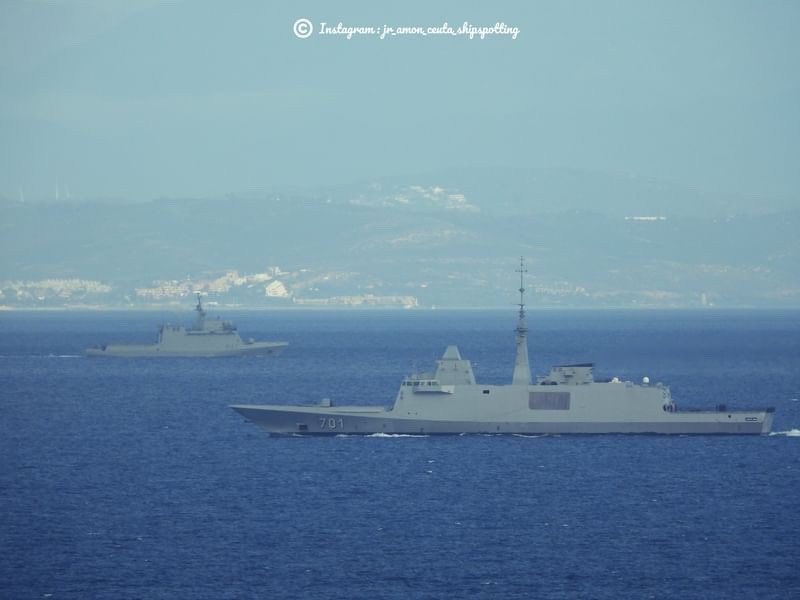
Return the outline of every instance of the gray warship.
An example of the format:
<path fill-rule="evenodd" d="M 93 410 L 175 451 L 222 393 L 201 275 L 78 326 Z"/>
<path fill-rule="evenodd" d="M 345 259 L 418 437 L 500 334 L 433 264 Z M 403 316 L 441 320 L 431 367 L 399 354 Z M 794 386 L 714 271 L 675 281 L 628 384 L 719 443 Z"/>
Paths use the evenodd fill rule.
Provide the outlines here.
<path fill-rule="evenodd" d="M 652 384 L 646 376 L 641 383 L 614 379 L 601 381 L 594 379 L 592 363 L 558 365 L 532 383 L 529 364 L 523 280 L 524 264 L 520 261 L 519 317 L 516 333 L 516 356 L 511 383 L 507 385 L 485 385 L 477 383 L 469 360 L 463 359 L 456 345 L 447 347 L 434 373 L 409 375 L 403 379 L 393 406 L 334 406 L 328 398 L 313 406 L 267 405 L 232 405 L 233 409 L 271 434 L 298 435 L 406 434 L 412 435 L 463 434 L 514 434 L 531 435 L 554 434 L 769 434 L 775 408 L 732 411 L 722 404 L 714 410 L 678 410 L 668 387 L 660 383 Z"/>
<path fill-rule="evenodd" d="M 200 294 L 197 294 L 196 317 L 194 324 L 189 327 L 166 325 L 160 327 L 156 344 L 143 345 L 121 344 L 111 344 L 90 348 L 85 351 L 88 356 L 133 357 L 211 357 L 253 355 L 277 355 L 288 346 L 287 342 L 242 340 L 235 325 L 230 322 L 217 319 L 208 319 L 200 299 Z"/>

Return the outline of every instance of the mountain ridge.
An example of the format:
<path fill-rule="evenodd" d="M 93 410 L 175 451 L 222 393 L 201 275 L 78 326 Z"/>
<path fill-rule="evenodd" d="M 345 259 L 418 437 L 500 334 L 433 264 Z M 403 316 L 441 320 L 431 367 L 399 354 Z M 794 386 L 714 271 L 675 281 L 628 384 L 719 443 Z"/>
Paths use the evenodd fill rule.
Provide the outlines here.
<path fill-rule="evenodd" d="M 549 292 L 552 303 L 582 305 L 634 304 L 653 301 L 656 305 L 685 306 L 723 303 L 729 306 L 800 305 L 800 245 L 796 233 L 800 224 L 800 211 L 761 206 L 759 211 L 735 213 L 735 203 L 716 202 L 693 211 L 686 210 L 698 197 L 685 198 L 674 211 L 660 210 L 674 187 L 652 202 L 633 202 L 651 187 L 631 187 L 624 201 L 611 202 L 607 188 L 589 203 L 583 182 L 563 192 L 563 203 L 540 202 L 550 184 L 531 191 L 531 203 L 521 197 L 529 179 L 509 179 L 505 192 L 488 183 L 455 185 L 432 176 L 428 179 L 396 177 L 317 189 L 255 192 L 200 199 L 168 199 L 121 203 L 27 203 L 8 201 L 0 203 L 0 281 L 33 281 L 57 278 L 94 280 L 129 290 L 146 287 L 157 281 L 199 279 L 210 273 L 259 273 L 277 265 L 294 276 L 285 282 L 290 298 L 311 300 L 368 294 L 417 298 L 420 305 L 487 306 L 500 301 L 495 289 L 507 287 L 508 275 L 520 255 L 527 257 L 533 285 Z M 248 296 L 249 303 L 276 300 L 264 291 L 263 298 Z"/>

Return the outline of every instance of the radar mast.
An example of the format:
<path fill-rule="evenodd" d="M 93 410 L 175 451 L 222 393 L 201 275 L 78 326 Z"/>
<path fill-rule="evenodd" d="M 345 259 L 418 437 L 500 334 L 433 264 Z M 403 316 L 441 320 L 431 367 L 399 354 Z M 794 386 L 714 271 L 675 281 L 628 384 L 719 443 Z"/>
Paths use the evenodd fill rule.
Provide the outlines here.
<path fill-rule="evenodd" d="M 200 292 L 196 292 L 197 302 L 197 306 L 194 308 L 197 313 L 197 318 L 194 330 L 203 330 L 206 313 L 202 307 L 201 300 L 201 296 Z"/>
<path fill-rule="evenodd" d="M 528 331 L 525 314 L 524 295 L 525 290 L 524 285 L 524 275 L 527 271 L 524 264 L 524 257 L 520 257 L 520 265 L 516 272 L 520 273 L 520 284 L 519 291 L 520 295 L 518 324 L 516 328 L 516 356 L 512 380 L 512 385 L 529 385 L 531 380 L 531 376 L 528 357 L 527 336 Z"/>

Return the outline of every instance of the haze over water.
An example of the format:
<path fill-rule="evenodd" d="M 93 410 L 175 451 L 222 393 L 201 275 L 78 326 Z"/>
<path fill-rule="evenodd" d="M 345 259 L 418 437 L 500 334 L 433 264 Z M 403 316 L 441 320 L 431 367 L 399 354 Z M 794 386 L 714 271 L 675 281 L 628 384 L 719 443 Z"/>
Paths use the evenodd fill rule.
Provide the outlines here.
<path fill-rule="evenodd" d="M 5 133 L 0 144 L 0 193 L 7 198 L 46 199 L 207 197 L 273 186 L 326 185 L 454 167 L 560 167 L 657 179 L 704 191 L 744 194 L 755 204 L 772 197 L 795 199 L 800 175 L 793 158 L 800 155 L 798 3 L 711 2 L 504 2 L 485 4 L 407 2 L 391 6 L 360 2 L 280 4 L 244 0 L 226 6 L 214 1 L 34 2 L 11 0 L 0 6 L 0 113 Z M 510 26 L 519 34 L 459 35 L 323 35 L 321 26 L 419 28 Z M 311 36 L 299 38 L 292 27 L 303 18 L 314 27 Z"/>

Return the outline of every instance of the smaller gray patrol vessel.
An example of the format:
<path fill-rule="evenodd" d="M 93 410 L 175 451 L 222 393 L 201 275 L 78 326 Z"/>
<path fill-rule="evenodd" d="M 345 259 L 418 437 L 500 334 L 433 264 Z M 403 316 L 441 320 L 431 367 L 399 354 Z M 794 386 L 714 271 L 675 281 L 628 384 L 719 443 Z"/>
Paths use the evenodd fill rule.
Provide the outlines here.
<path fill-rule="evenodd" d="M 85 350 L 87 356 L 132 357 L 212 357 L 254 355 L 277 355 L 288 346 L 287 342 L 242 340 L 235 325 L 230 322 L 217 319 L 207 319 L 198 292 L 195 310 L 197 314 L 194 324 L 189 327 L 166 325 L 160 326 L 157 343 L 145 345 L 119 344 L 109 344 Z"/>
<path fill-rule="evenodd" d="M 447 434 L 746 434 L 757 435 L 770 433 L 775 408 L 763 408 L 733 411 L 721 404 L 714 410 L 678 410 L 668 387 L 660 383 L 652 384 L 646 376 L 640 384 L 614 379 L 601 381 L 594 380 L 592 363 L 570 364 L 552 367 L 548 375 L 540 376 L 532 383 L 528 355 L 523 281 L 524 265 L 520 262 L 519 321 L 516 330 L 516 359 L 510 385 L 489 385 L 477 383 L 469 360 L 462 359 L 457 347 L 449 346 L 437 364 L 435 373 L 409 375 L 402 382 L 393 406 L 335 406 L 327 399 L 314 406 L 268 405 L 233 405 L 233 409 L 271 434 L 285 435 L 398 434 L 426 435 Z"/>

